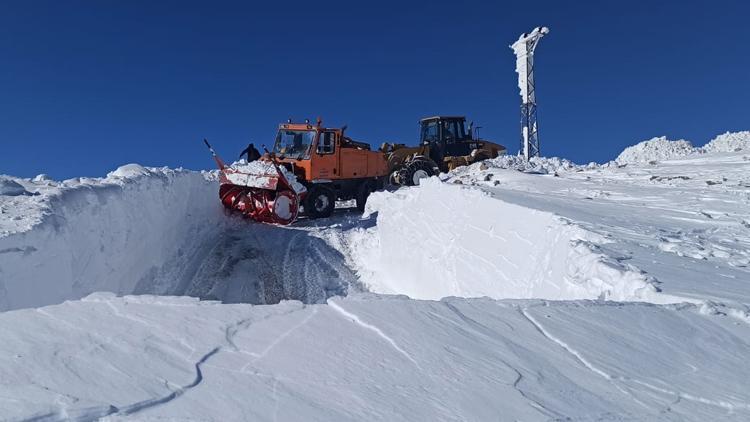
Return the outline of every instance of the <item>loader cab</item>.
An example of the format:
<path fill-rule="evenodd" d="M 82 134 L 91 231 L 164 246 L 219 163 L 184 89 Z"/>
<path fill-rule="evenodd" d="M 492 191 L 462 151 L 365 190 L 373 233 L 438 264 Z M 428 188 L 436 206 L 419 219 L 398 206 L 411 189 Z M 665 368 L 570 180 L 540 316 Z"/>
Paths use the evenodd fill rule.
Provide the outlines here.
<path fill-rule="evenodd" d="M 430 147 L 430 158 L 437 162 L 441 162 L 443 157 L 448 156 L 455 156 L 468 155 L 472 148 L 471 143 L 472 137 L 470 131 L 467 134 L 466 125 L 466 119 L 462 116 L 434 116 L 420 120 L 420 144 L 425 145 Z"/>

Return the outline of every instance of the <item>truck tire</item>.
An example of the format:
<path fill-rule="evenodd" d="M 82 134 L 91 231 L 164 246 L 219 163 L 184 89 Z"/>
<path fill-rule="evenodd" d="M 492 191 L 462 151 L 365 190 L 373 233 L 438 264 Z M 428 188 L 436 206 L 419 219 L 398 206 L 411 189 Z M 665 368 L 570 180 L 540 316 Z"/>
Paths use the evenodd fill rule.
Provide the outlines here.
<path fill-rule="evenodd" d="M 314 186 L 307 195 L 304 202 L 305 214 L 312 218 L 326 218 L 331 216 L 335 207 L 336 196 L 332 189 L 322 186 Z"/>

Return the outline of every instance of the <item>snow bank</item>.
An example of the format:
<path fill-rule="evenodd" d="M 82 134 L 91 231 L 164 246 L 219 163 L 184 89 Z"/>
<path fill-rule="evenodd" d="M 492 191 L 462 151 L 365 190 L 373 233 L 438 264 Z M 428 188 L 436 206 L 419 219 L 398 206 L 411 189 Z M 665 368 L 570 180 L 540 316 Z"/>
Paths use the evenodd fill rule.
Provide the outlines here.
<path fill-rule="evenodd" d="M 153 173 L 146 168 L 138 164 L 128 164 L 120 167 L 112 172 L 108 173 L 107 177 L 111 179 L 112 178 L 121 178 L 125 179 L 132 178 L 136 178 L 140 176 L 147 176 Z"/>
<path fill-rule="evenodd" d="M 672 141 L 664 137 L 656 137 L 649 140 L 641 142 L 633 146 L 625 148 L 615 160 L 618 164 L 644 163 L 652 161 L 658 161 L 667 160 L 694 154 L 697 151 L 689 141 L 683 140 Z"/>
<path fill-rule="evenodd" d="M 578 165 L 566 159 L 555 157 L 533 157 L 527 161 L 522 156 L 512 155 L 504 155 L 484 162 L 486 166 L 505 169 L 511 169 L 529 173 L 548 174 L 553 174 L 562 171 L 579 171 L 594 168 L 598 166 L 595 162 L 584 166 Z"/>
<path fill-rule="evenodd" d="M 12 179 L 4 177 L 0 177 L 0 195 L 7 196 L 16 196 L 28 194 L 28 193 L 24 187 L 16 181 Z"/>
<path fill-rule="evenodd" d="M 724 152 L 735 152 L 745 150 L 750 150 L 750 131 L 744 131 L 732 133 L 727 132 L 718 136 L 712 140 L 702 148 L 706 152 L 710 153 L 717 152 L 717 153 Z"/>
<path fill-rule="evenodd" d="M 370 290 L 380 293 L 403 294 L 420 299 L 439 299 L 447 296 L 509 298 L 640 300 L 654 302 L 663 302 L 672 300 L 660 297 L 651 280 L 639 271 L 595 251 L 602 238 L 552 214 L 504 202 L 479 190 L 443 183 L 433 178 L 414 188 L 373 194 L 368 201 L 368 212 L 377 214 L 377 227 L 356 231 L 352 235 L 353 253 L 361 280 Z"/>
<path fill-rule="evenodd" d="M 750 150 L 750 130 L 740 132 L 727 132 L 718 136 L 702 147 L 694 147 L 689 141 L 683 140 L 672 141 L 664 137 L 658 137 L 647 140 L 625 149 L 614 161 L 620 164 L 642 163 L 669 160 L 705 153 L 729 153 Z"/>
<path fill-rule="evenodd" d="M 109 291 L 117 293 L 132 293 L 138 285 L 149 284 L 167 261 L 177 254 L 188 254 L 191 248 L 214 232 L 226 220 L 216 196 L 217 185 L 212 174 L 178 170 L 147 168 L 131 164 L 116 170 L 103 179 L 72 179 L 54 187 L 37 186 L 43 194 L 33 197 L 25 197 L 25 202 L 0 202 L 6 212 L 24 212 L 16 226 L 2 225 L 7 228 L 0 236 L 0 310 L 44 305 L 82 297 L 94 291 Z M 28 188 L 36 186 L 29 181 Z"/>

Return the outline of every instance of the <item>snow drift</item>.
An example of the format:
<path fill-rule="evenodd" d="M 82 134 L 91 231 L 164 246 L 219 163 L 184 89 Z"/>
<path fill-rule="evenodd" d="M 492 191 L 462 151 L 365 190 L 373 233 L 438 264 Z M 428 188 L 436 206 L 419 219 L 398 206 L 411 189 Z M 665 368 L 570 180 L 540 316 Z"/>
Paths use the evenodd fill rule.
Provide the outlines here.
<path fill-rule="evenodd" d="M 624 149 L 614 161 L 622 164 L 631 163 L 640 163 L 644 162 L 665 160 L 690 155 L 696 153 L 696 150 L 690 142 L 685 140 L 680 140 L 672 141 L 663 136 L 650 139 Z"/>
<path fill-rule="evenodd" d="M 12 179 L 5 177 L 0 177 L 0 195 L 5 196 L 14 196 L 25 195 L 29 194 L 21 184 Z"/>
<path fill-rule="evenodd" d="M 642 163 L 667 160 L 707 153 L 729 153 L 750 150 L 750 131 L 743 131 L 739 132 L 727 132 L 716 137 L 702 147 L 694 147 L 691 142 L 684 140 L 670 140 L 663 136 L 650 139 L 626 148 L 622 152 L 614 161 L 620 164 Z"/>
<path fill-rule="evenodd" d="M 352 233 L 354 254 L 362 282 L 373 292 L 403 294 L 420 299 L 439 299 L 448 296 L 506 298 L 581 299 L 636 300 L 654 302 L 680 301 L 660 296 L 649 278 L 636 269 L 596 252 L 596 243 L 603 243 L 604 239 L 553 214 L 504 202 L 479 190 L 441 182 L 433 178 L 414 188 L 374 194 L 368 202 L 368 212 L 377 213 L 377 227 Z"/>
<path fill-rule="evenodd" d="M 712 140 L 702 148 L 706 152 L 736 152 L 746 150 L 750 151 L 750 131 L 743 131 L 739 132 L 727 132 L 718 136 Z"/>

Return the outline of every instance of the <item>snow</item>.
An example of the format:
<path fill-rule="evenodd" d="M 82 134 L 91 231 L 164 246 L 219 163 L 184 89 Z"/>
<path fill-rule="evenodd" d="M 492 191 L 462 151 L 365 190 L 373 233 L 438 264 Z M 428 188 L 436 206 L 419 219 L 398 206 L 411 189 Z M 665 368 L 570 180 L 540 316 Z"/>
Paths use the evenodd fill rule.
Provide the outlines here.
<path fill-rule="evenodd" d="M 548 27 L 537 27 L 529 33 L 521 34 L 516 42 L 510 46 L 516 56 L 516 72 L 518 75 L 518 85 L 523 104 L 534 102 L 533 93 L 531 93 L 531 99 L 528 90 L 528 85 L 527 81 L 528 75 L 528 55 L 533 56 L 537 41 L 549 32 Z M 534 44 L 529 52 L 528 43 Z"/>
<path fill-rule="evenodd" d="M 634 163 L 580 166 L 559 158 L 536 158 L 527 163 L 509 156 L 481 162 L 426 180 L 419 186 L 372 194 L 364 216 L 339 208 L 330 220 L 301 220 L 289 227 L 258 224 L 226 214 L 218 202 L 218 173 L 125 165 L 103 178 L 79 178 L 58 182 L 45 177 L 23 179 L 6 176 L 29 194 L 0 197 L 0 310 L 0 420 L 391 420 L 750 420 L 750 364 L 750 161 L 745 150 L 735 151 L 743 135 L 734 133 L 687 154 L 662 154 L 664 149 L 639 148 Z"/>
<path fill-rule="evenodd" d="M 19 200 L 1 200 L 0 208 L 15 216 L 0 223 L 0 269 L 0 292 L 4 292 L 0 305 L 0 310 L 43 305 L 79 298 L 95 291 L 111 291 L 124 294 L 136 291 L 159 292 L 158 283 L 173 284 L 172 273 L 185 267 L 164 268 L 165 264 L 186 259 L 194 242 L 199 243 L 214 235 L 225 220 L 217 198 L 217 183 L 214 175 L 193 172 L 128 165 L 121 167 L 102 179 L 64 181 L 58 186 L 38 185 L 34 182 L 24 181 L 28 189 L 38 192 L 39 196 L 23 197 Z"/>
<path fill-rule="evenodd" d="M 683 301 L 675 298 L 660 297 L 651 281 L 637 270 L 621 264 L 594 251 L 592 247 L 607 240 L 551 213 L 533 210 L 496 199 L 490 201 L 486 192 L 457 185 L 442 183 L 434 177 L 423 182 L 418 189 L 404 189 L 393 193 L 383 192 L 373 194 L 367 204 L 369 212 L 377 213 L 377 225 L 354 242 L 362 282 L 374 293 L 403 294 L 416 299 L 440 299 L 448 296 L 506 298 L 580 299 L 633 300 L 658 302 Z"/>
<path fill-rule="evenodd" d="M 3 417 L 91 420 L 106 416 L 111 420 L 426 420 L 553 420 L 653 420 L 667 418 L 678 420 L 743 420 L 750 416 L 746 355 L 750 328 L 718 315 L 704 315 L 694 306 L 656 306 L 615 303 L 469 300 L 454 298 L 438 302 L 409 300 L 395 297 L 331 299 L 328 305 L 307 305 L 286 301 L 274 306 L 227 305 L 184 298 L 115 296 L 98 294 L 77 302 L 0 314 L 0 326 L 11 327 L 0 346 Z"/>
<path fill-rule="evenodd" d="M 125 179 L 138 177 L 141 176 L 146 176 L 152 173 L 148 169 L 138 164 L 129 164 L 122 166 L 107 175 L 108 178 L 121 178 Z"/>
<path fill-rule="evenodd" d="M 459 169 L 460 172 L 473 171 L 481 167 L 485 168 L 490 167 L 502 169 L 512 169 L 529 173 L 546 174 L 552 174 L 564 171 L 579 171 L 599 167 L 595 162 L 585 166 L 577 165 L 566 159 L 562 159 L 557 157 L 532 157 L 527 161 L 524 157 L 516 155 L 504 155 L 478 164 L 474 164 L 471 169 Z"/>
<path fill-rule="evenodd" d="M 679 140 L 673 141 L 669 140 L 665 137 L 656 137 L 649 140 L 641 142 L 636 145 L 627 148 L 614 160 L 621 164 L 638 163 L 667 160 L 684 156 L 695 154 L 696 150 L 690 142 L 685 140 Z"/>
<path fill-rule="evenodd" d="M 744 131 L 732 133 L 727 132 L 716 137 L 703 147 L 703 150 L 707 152 L 731 152 L 746 151 L 750 152 L 750 131 Z"/>
<path fill-rule="evenodd" d="M 627 148 L 614 161 L 619 164 L 648 163 L 648 162 L 669 160 L 683 157 L 700 155 L 706 153 L 728 153 L 746 151 L 750 152 L 750 130 L 740 132 L 727 132 L 718 136 L 710 141 L 703 147 L 694 147 L 691 142 L 684 140 L 673 141 L 663 137 L 652 138 Z"/>
<path fill-rule="evenodd" d="M 16 196 L 28 194 L 24 187 L 13 179 L 2 177 L 0 180 L 0 195 L 5 196 Z"/>
<path fill-rule="evenodd" d="M 234 163 L 229 167 L 240 173 L 226 173 L 227 178 L 231 183 L 242 186 L 246 186 L 262 188 L 268 186 L 268 176 L 276 177 L 278 173 L 273 163 L 269 161 L 256 160 L 249 163 L 244 160 Z M 279 166 L 279 168 L 296 194 L 300 194 L 306 192 L 305 186 L 297 181 L 296 175 L 283 166 Z"/>

